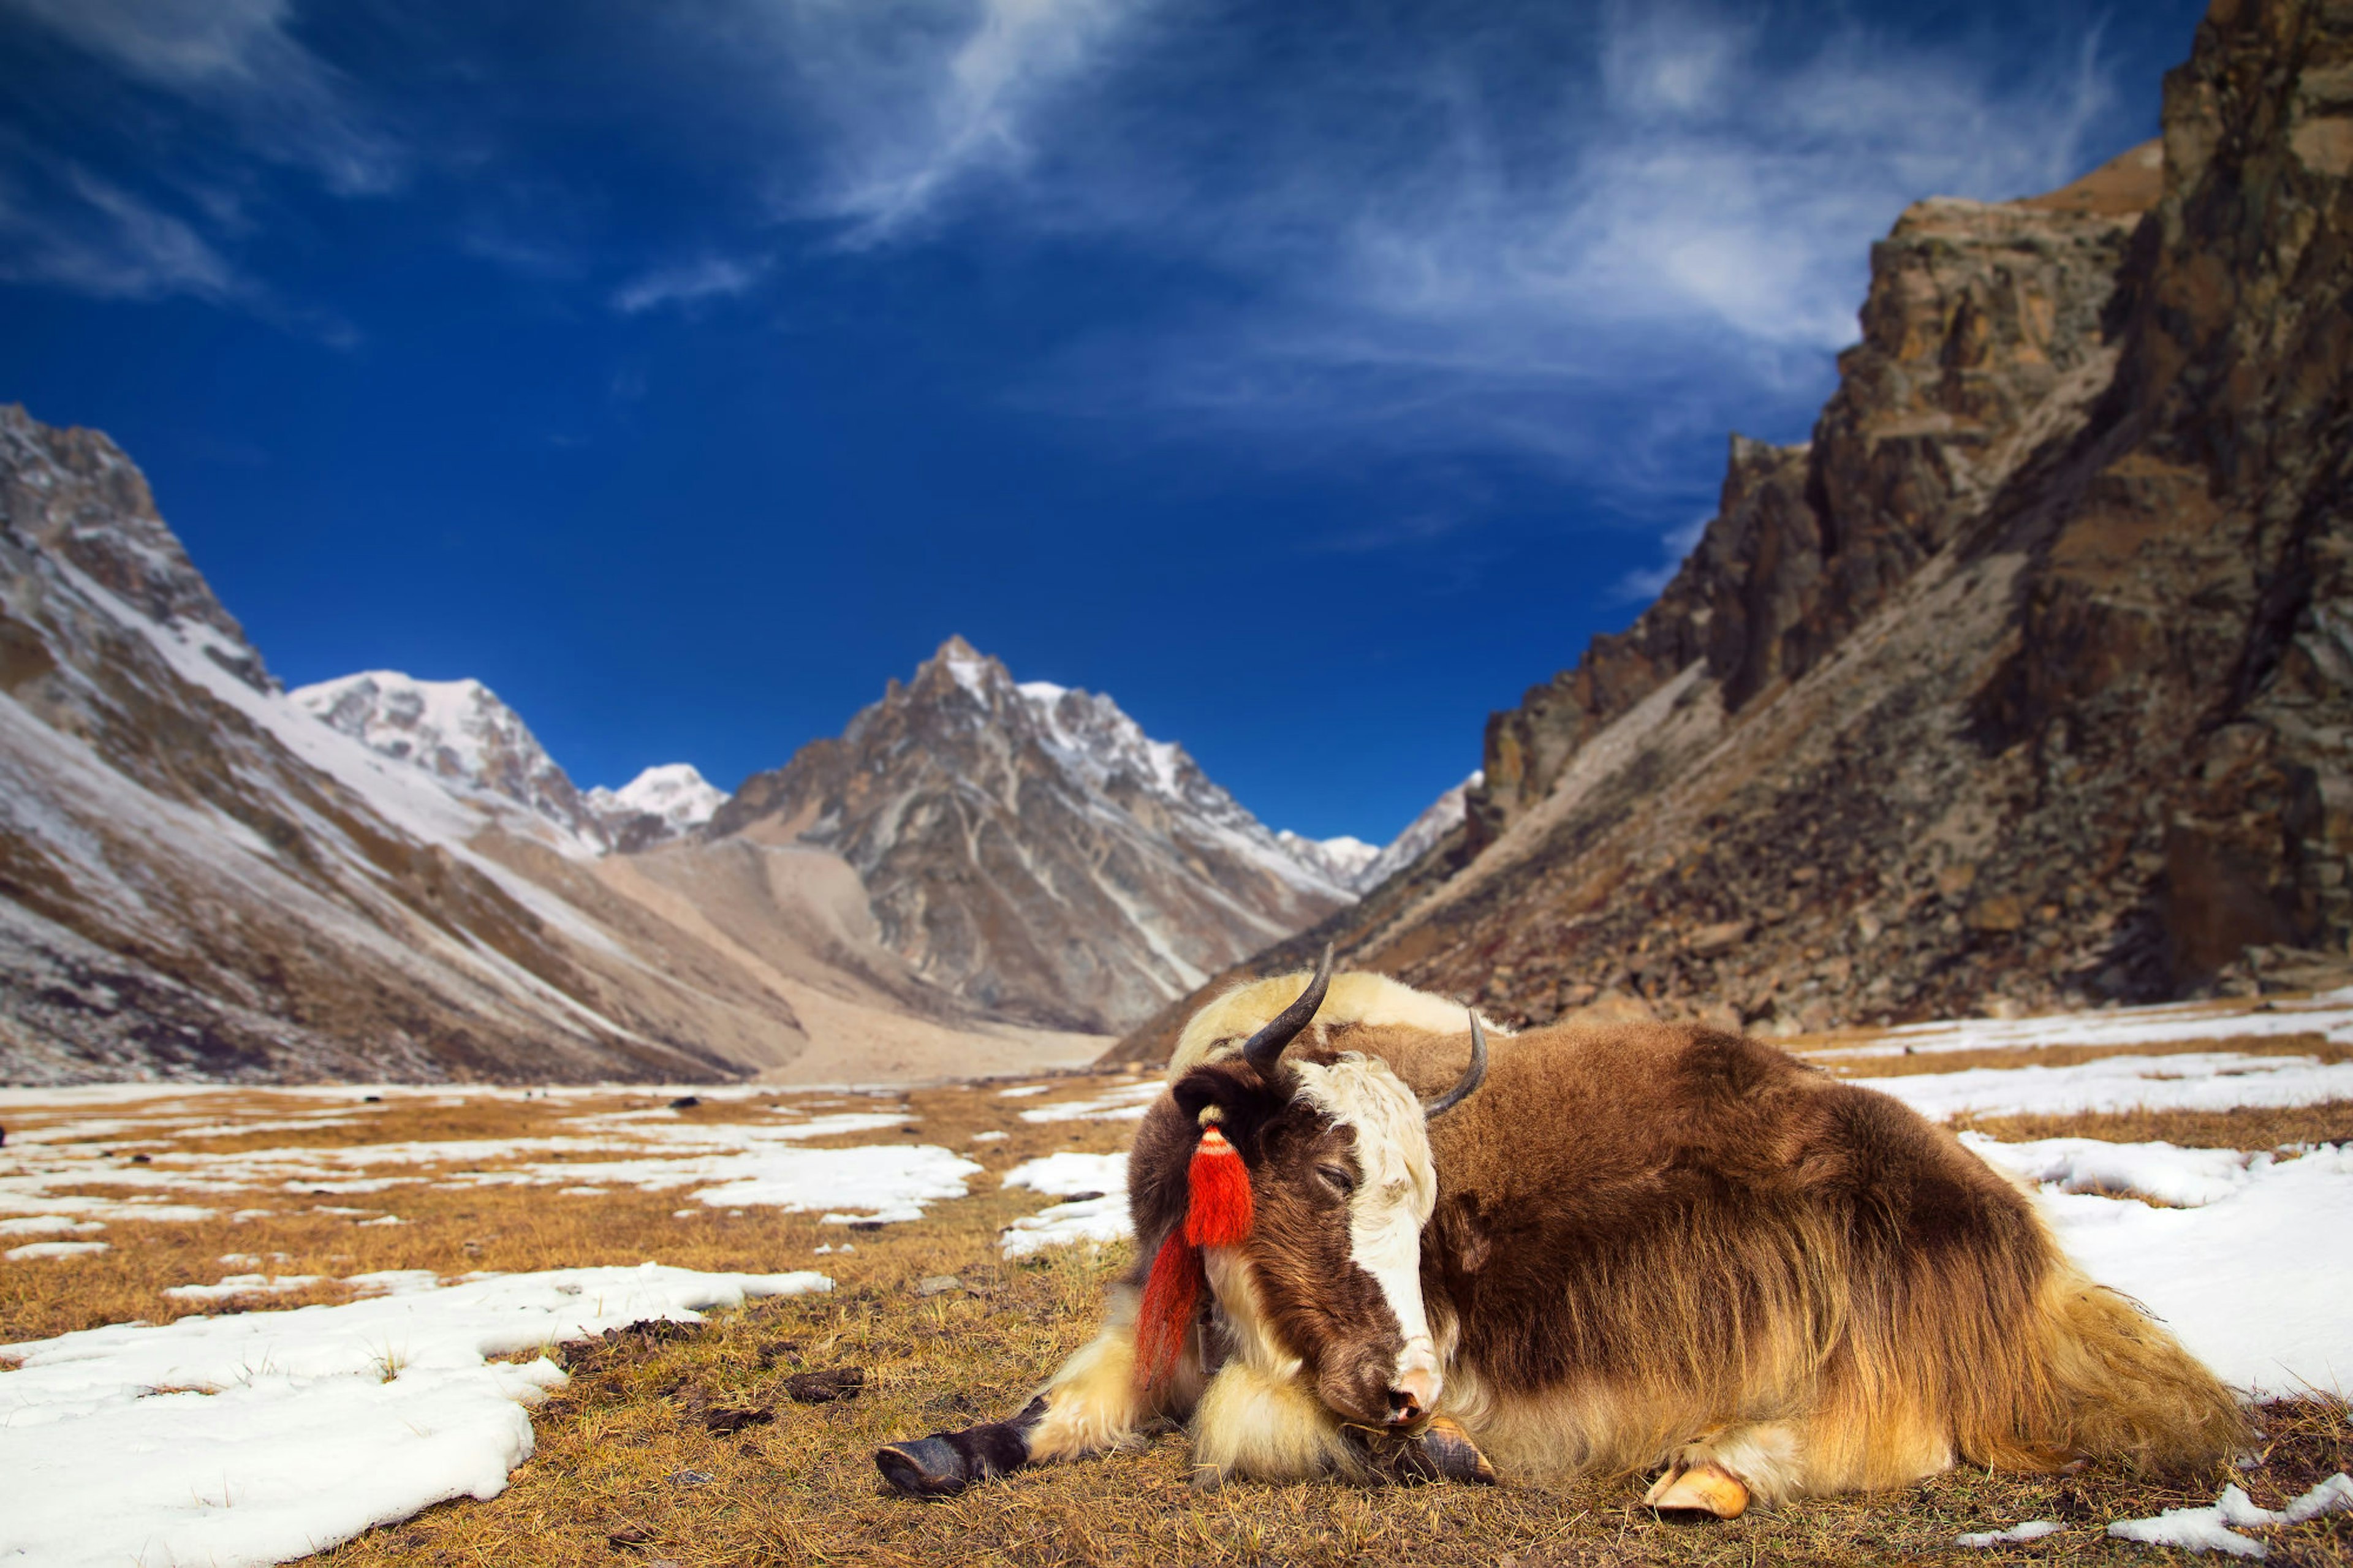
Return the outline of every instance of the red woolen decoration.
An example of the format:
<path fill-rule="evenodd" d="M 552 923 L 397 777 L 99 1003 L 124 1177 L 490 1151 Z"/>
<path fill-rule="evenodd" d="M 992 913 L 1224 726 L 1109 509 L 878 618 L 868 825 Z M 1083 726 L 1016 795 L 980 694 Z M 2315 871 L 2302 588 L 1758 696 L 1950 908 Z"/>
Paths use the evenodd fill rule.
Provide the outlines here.
<path fill-rule="evenodd" d="M 1182 1227 L 1170 1233 L 1156 1255 L 1140 1303 L 1135 1335 L 1135 1379 L 1138 1388 L 1148 1394 L 1173 1373 L 1185 1344 L 1204 1277 L 1199 1251 L 1185 1242 Z"/>
<path fill-rule="evenodd" d="M 1253 1222 L 1253 1203 L 1248 1171 L 1241 1158 L 1217 1126 L 1205 1129 L 1188 1168 L 1189 1205 L 1183 1231 L 1185 1240 L 1194 1247 L 1237 1246 L 1248 1236 Z"/>

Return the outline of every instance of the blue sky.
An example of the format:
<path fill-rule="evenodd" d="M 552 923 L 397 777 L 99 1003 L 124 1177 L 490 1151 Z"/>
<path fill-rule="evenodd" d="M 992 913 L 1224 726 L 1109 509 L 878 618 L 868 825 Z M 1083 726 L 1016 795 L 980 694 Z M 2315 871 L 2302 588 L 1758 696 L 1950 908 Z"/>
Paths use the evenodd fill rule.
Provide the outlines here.
<path fill-rule="evenodd" d="M 2185 57 L 2200 7 L 2180 2 L 1924 5 L 1223 4 L 1150 0 L 771 0 L 642 5 L 258 0 L 0 0 L 0 395 L 50 422 L 103 427 L 139 459 L 197 562 L 290 685 L 372 666 L 488 680 L 585 785 L 686 759 L 725 786 L 828 732 L 955 631 L 1029 678 L 1107 690 L 1274 826 L 1382 839 L 1477 763 L 1483 718 L 1633 617 L 1713 506 L 1728 433 L 1802 439 L 1853 334 L 1871 243 L 1916 195 L 2011 196 L 2050 188 L 2156 132 L 2160 73 Z"/>

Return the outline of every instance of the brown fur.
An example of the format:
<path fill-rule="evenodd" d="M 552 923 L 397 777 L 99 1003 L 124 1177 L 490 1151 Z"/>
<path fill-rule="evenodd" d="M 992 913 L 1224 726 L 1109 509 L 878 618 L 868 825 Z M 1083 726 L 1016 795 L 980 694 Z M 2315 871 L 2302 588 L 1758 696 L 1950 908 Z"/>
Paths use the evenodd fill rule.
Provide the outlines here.
<path fill-rule="evenodd" d="M 1759 1042 L 1694 1027 L 1558 1027 L 1493 1041 L 1485 1087 L 1428 1127 L 1439 1202 L 1420 1237 L 1420 1293 L 1446 1364 L 1440 1405 L 1508 1474 L 1720 1465 L 1761 1500 L 1903 1485 L 1962 1460 L 1991 1467 L 2044 1469 L 2090 1457 L 2168 1471 L 2211 1467 L 2244 1443 L 2247 1421 L 2232 1394 L 2137 1306 L 2084 1279 L 2058 1250 L 2025 1194 L 1898 1100 L 1835 1080 Z M 1311 1030 L 1270 1078 L 1231 1055 L 1191 1065 L 1145 1118 L 1131 1157 L 1131 1203 L 1141 1261 L 1181 1222 L 1199 1110 L 1213 1101 L 1251 1173 L 1260 1223 L 1246 1244 L 1214 1265 L 1176 1384 L 1141 1396 L 1126 1376 L 1133 1324 L 1123 1313 L 1049 1385 L 1031 1458 L 1068 1458 L 1115 1446 L 1155 1416 L 1195 1419 L 1197 1452 L 1216 1473 L 1366 1475 L 1346 1424 L 1378 1424 L 1400 1341 L 1397 1319 L 1348 1251 L 1346 1205 L 1330 1173 L 1358 1171 L 1354 1135 L 1300 1100 L 1291 1061 L 1373 1058 L 1425 1098 L 1456 1081 L 1469 1037 L 1353 1018 Z M 1131 1303 L 1143 1262 L 1116 1296 Z"/>
<path fill-rule="evenodd" d="M 1443 1196 L 1423 1244 L 1424 1290 L 1433 1318 L 1458 1334 L 1453 1376 L 1469 1384 L 1464 1426 L 1531 1460 L 1572 1468 L 1643 1468 L 1704 1429 L 1795 1424 L 1804 1453 L 1805 1491 L 1833 1491 L 1901 1484 L 1959 1458 L 1992 1467 L 2045 1468 L 2085 1456 L 2170 1468 L 2207 1466 L 2231 1454 L 2246 1435 L 2241 1407 L 2209 1373 L 2133 1305 L 2084 1279 L 2059 1252 L 2025 1196 L 1942 1131 L 1889 1097 L 1834 1081 L 1764 1044 L 1698 1028 L 1555 1028 L 1494 1043 L 1486 1087 L 1430 1129 Z M 1363 1042 L 1424 1093 L 1453 1080 L 1468 1041 L 1400 1033 Z"/>

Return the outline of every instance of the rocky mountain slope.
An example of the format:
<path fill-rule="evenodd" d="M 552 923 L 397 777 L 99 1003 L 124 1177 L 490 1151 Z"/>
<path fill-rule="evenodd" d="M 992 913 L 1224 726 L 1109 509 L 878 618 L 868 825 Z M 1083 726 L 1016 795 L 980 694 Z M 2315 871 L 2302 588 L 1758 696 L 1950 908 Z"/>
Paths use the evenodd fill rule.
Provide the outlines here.
<path fill-rule="evenodd" d="M 1355 908 L 1234 973 L 1292 965 L 1329 936 L 1348 958 L 1531 1022 L 1595 1006 L 1711 1017 L 1767 1030 L 2158 998 L 2211 989 L 2342 983 L 2353 925 L 2353 13 L 2316 4 L 2251 0 L 2215 6 L 2165 90 L 2163 139 L 2049 196 L 2008 204 L 1923 201 L 1874 249 L 1861 342 L 1841 357 L 1841 384 L 1803 447 L 1734 440 L 1718 516 L 1654 606 L 1491 723 L 1465 826 Z M 1166 1049 L 1166 1019 L 1134 1033 L 1116 1054 L 1140 1060 Z"/>
<path fill-rule="evenodd" d="M 295 689 L 288 694 L 293 702 L 322 721 L 386 756 L 417 766 L 460 797 L 483 791 L 524 807 L 555 829 L 561 842 L 589 854 L 643 849 L 678 837 L 706 821 L 725 798 L 690 764 L 667 764 L 646 770 L 623 789 L 580 791 L 517 712 L 479 680 L 421 681 L 398 671 L 363 672 Z"/>
<path fill-rule="evenodd" d="M 1072 1029 L 1126 1026 L 1238 959 L 1346 905 L 1353 889 L 1293 856 L 1176 744 L 1152 740 L 1108 698 L 1041 682 L 1023 683 L 958 637 L 852 720 L 841 736 L 808 744 L 782 769 L 751 777 L 709 823 L 710 837 L 815 845 L 839 853 L 862 877 L 885 943 L 931 983 L 996 1016 Z"/>
<path fill-rule="evenodd" d="M 795 847 L 672 845 L 644 855 L 588 859 L 542 813 L 544 781 L 520 726 L 481 754 L 512 789 L 459 788 L 366 746 L 288 699 L 163 521 L 136 468 L 102 435 L 39 426 L 20 408 L 0 406 L 0 1081 L 39 1082 L 122 1077 L 581 1079 L 934 1072 L 1067 1058 L 1073 1043 L 988 1025 L 915 977 L 880 941 L 853 872 L 822 850 Z"/>

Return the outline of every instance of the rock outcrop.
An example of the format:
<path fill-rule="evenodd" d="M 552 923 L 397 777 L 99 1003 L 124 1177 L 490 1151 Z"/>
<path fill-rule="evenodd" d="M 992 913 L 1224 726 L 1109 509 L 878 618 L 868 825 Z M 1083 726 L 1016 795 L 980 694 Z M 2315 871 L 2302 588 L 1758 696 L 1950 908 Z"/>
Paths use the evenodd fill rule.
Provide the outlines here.
<path fill-rule="evenodd" d="M 1484 785 L 1471 792 L 1467 826 L 1388 889 L 1234 973 L 1272 972 L 1335 939 L 1347 958 L 1529 1022 L 1601 1006 L 1784 1029 L 2324 983 L 2347 978 L 2353 845 L 2353 11 L 2311 0 L 2218 0 L 2165 92 L 2164 136 L 2062 191 L 2018 203 L 1921 202 L 1874 250 L 1862 335 L 1808 444 L 1783 449 L 1735 438 L 1719 513 L 1655 605 L 1488 726 Z M 1161 1026 L 1136 1031 L 1115 1054 L 1143 1060 L 1166 1047 Z"/>
<path fill-rule="evenodd" d="M 1003 666 L 956 637 L 849 722 L 842 736 L 807 744 L 782 769 L 751 777 L 709 823 L 708 835 L 816 845 L 841 855 L 862 877 L 885 942 L 929 982 L 994 1016 L 1071 1029 L 1126 1027 L 1226 965 L 1346 905 L 1353 892 L 1293 856 L 1176 744 L 1151 740 L 1110 698 L 1041 682 L 1016 683 Z"/>

